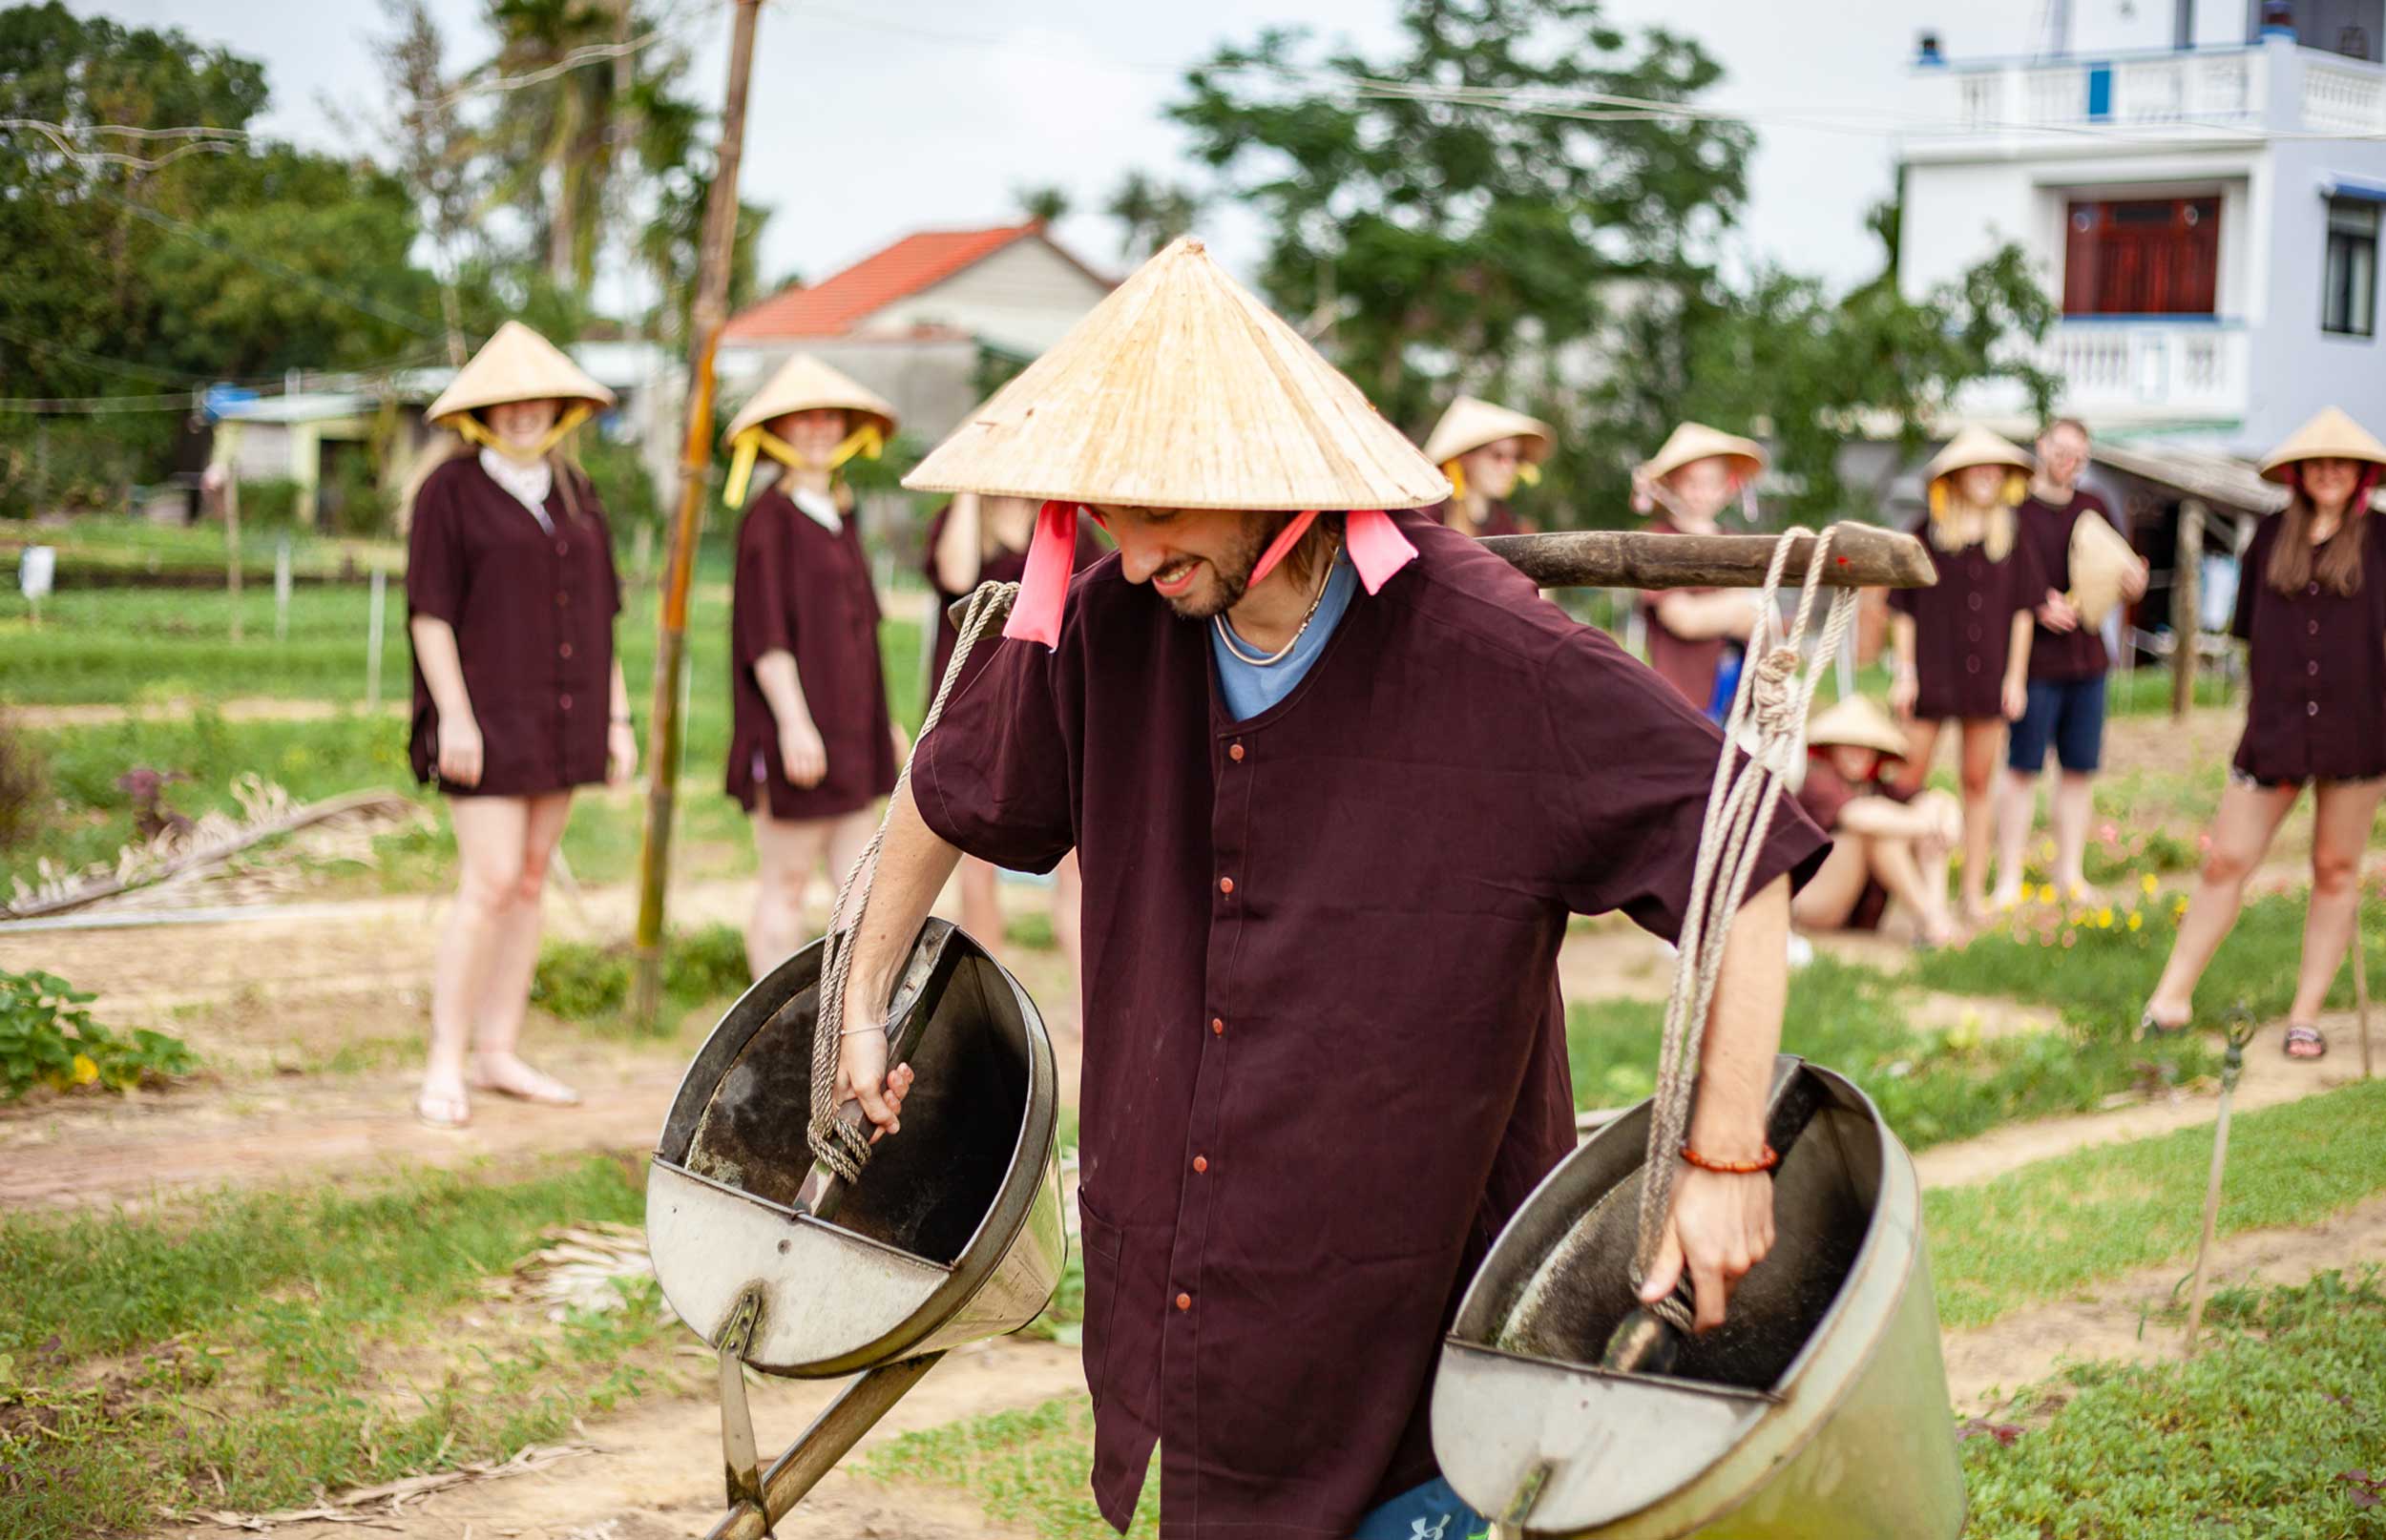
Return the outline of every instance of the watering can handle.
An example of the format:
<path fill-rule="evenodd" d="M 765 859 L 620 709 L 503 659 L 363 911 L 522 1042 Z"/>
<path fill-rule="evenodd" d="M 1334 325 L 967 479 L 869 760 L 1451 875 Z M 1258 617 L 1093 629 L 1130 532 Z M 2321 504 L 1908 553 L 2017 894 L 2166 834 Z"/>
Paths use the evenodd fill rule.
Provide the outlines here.
<path fill-rule="evenodd" d="M 927 1013 L 917 1009 L 931 986 L 950 974 L 961 955 L 951 944 L 952 930 L 931 920 L 925 926 L 890 1002 L 885 1027 L 889 1040 L 888 1062 L 890 1067 L 906 1062 L 915 1050 L 926 1026 Z M 848 1185 L 826 1161 L 817 1159 L 798 1191 L 795 1207 L 819 1218 L 829 1218 Z M 832 1114 L 836 1121 L 860 1133 L 867 1119 L 859 1098 L 848 1098 L 837 1106 Z"/>

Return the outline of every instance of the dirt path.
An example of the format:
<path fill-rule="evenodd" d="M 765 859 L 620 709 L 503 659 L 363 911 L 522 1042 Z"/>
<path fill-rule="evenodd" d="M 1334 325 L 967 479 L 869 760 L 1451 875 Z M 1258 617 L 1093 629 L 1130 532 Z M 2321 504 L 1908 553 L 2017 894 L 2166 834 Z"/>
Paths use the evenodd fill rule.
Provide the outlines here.
<path fill-rule="evenodd" d="M 525 1474 L 448 1488 L 392 1517 L 382 1511 L 366 1516 L 372 1532 L 435 1540 L 671 1540 L 705 1534 L 723 1511 L 718 1414 L 701 1399 L 646 1403 L 586 1432 L 596 1452 Z M 868 1451 L 901 1434 L 994 1411 L 1031 1406 L 1084 1388 L 1077 1351 L 1046 1342 L 1001 1340 L 948 1354 L 775 1532 L 785 1540 L 918 1540 L 952 1536 L 1001 1537 L 1030 1533 L 989 1524 L 976 1505 L 938 1488 L 913 1486 L 891 1489 L 851 1473 Z M 756 1379 L 752 1393 L 757 1433 L 767 1459 L 795 1437 L 845 1384 Z M 352 1540 L 365 1523 L 306 1522 L 275 1528 L 280 1540 Z M 161 1529 L 157 1540 L 238 1540 L 249 1531 L 205 1523 Z"/>
<path fill-rule="evenodd" d="M 2064 1362 L 2094 1361 L 2137 1363 L 2179 1360 L 2183 1355 L 2183 1326 L 2151 1318 L 2166 1306 L 2186 1304 L 2191 1261 L 2148 1269 L 2098 1288 L 2091 1296 L 2011 1315 L 1982 1329 L 1947 1333 L 1942 1341 L 1952 1401 L 1965 1414 L 1985 1413 L 2015 1391 L 2048 1378 Z M 2215 1241 L 2209 1279 L 2212 1290 L 2257 1281 L 2266 1286 L 2299 1284 L 2321 1271 L 2386 1262 L 2386 1196 L 2378 1196 L 2311 1226 L 2250 1231 Z"/>
<path fill-rule="evenodd" d="M 204 709 L 227 722 L 288 722 L 324 720 L 365 712 L 362 702 L 301 698 L 249 697 L 197 700 L 180 697 L 126 704 L 16 705 L 6 708 L 11 723 L 30 730 L 106 725 L 128 720 L 152 721 L 180 721 Z M 405 699 L 386 700 L 378 715 L 401 720 L 408 708 Z"/>

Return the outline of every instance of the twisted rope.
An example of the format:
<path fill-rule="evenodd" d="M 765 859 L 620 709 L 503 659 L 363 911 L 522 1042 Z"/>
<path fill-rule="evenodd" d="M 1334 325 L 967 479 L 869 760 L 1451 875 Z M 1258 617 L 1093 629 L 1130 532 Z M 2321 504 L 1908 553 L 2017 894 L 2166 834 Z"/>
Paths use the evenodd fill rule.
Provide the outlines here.
<path fill-rule="evenodd" d="M 1832 594 L 1819 646 L 1801 656 L 1836 527 L 1821 530 L 1813 541 L 1794 620 L 1783 631 L 1776 597 L 1792 544 L 1787 536 L 1777 539 L 1761 593 L 1761 612 L 1728 718 L 1702 831 L 1667 1006 L 1640 1203 L 1632 1281 L 1637 1289 L 1662 1251 L 1691 1109 L 1704 1033 L 1730 927 L 1752 880 L 1824 664 L 1834 656 L 1855 612 L 1856 590 L 1841 588 Z M 1692 1319 L 1678 1291 L 1648 1308 L 1683 1332 L 1691 1330 Z M 1754 732 L 1754 748 L 1744 758 L 1737 754 L 1745 729 Z"/>
<path fill-rule="evenodd" d="M 845 995 L 852 958 L 852 940 L 865 915 L 892 806 L 908 783 L 919 745 L 936 724 L 971 654 L 986 630 L 997 623 L 1015 601 L 1020 585 L 988 581 L 973 592 L 958 629 L 958 641 L 890 797 L 887 815 L 845 879 L 831 913 L 812 1039 L 813 1056 L 807 1143 L 818 1160 L 847 1181 L 856 1178 L 872 1155 L 868 1127 L 837 1120 L 834 1092 L 842 1043 Z"/>

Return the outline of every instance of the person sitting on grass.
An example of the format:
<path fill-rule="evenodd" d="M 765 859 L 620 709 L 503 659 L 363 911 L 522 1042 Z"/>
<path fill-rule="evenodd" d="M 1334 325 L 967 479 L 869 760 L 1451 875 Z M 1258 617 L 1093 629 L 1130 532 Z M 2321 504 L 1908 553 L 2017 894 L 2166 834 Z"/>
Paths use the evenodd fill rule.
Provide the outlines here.
<path fill-rule="evenodd" d="M 2362 857 L 2386 783 L 2386 523 L 2371 511 L 2371 495 L 2386 464 L 2386 446 L 2334 406 L 2313 419 L 2262 463 L 2262 475 L 2292 489 L 2284 512 L 2263 519 L 2245 555 L 2232 632 L 2249 643 L 2247 722 L 2210 833 L 2210 849 L 2161 978 L 2141 1017 L 2140 1037 L 2176 1036 L 2191 1026 L 2193 989 L 2237 918 L 2245 885 L 2307 781 L 2313 785 L 2313 884 L 2299 971 L 2283 1049 L 2289 1057 L 2317 1059 L 2328 1050 L 2315 1020 L 2355 930 Z"/>
<path fill-rule="evenodd" d="M 1850 697 L 1818 713 L 1808 729 L 1809 761 L 1797 797 L 1801 808 L 1833 838 L 1832 850 L 1812 881 L 1792 900 L 1791 918 L 1802 928 L 1815 931 L 1877 930 L 1893 898 L 1912 916 L 1918 945 L 1936 947 L 1955 937 L 1946 899 L 1950 853 L 1961 832 L 1961 809 L 1952 795 L 1934 789 L 1909 794 L 1894 785 L 1895 773 L 1907 751 L 1906 737 L 1882 708 L 1866 697 Z"/>

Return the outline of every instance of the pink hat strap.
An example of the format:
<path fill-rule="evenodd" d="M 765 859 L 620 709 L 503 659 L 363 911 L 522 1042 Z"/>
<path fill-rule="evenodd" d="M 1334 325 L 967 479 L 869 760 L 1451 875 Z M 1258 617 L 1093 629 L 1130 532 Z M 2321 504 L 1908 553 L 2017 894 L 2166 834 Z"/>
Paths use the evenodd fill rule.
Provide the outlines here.
<path fill-rule="evenodd" d="M 1050 499 L 1041 505 L 1020 588 L 1003 633 L 1005 638 L 1034 640 L 1057 650 L 1067 590 L 1074 571 L 1079 507 L 1075 503 Z"/>
<path fill-rule="evenodd" d="M 1413 545 L 1384 510 L 1351 510 L 1346 514 L 1346 544 L 1353 565 L 1369 593 L 1376 593 L 1394 573 L 1418 554 Z M 1248 581 L 1252 586 L 1263 580 L 1302 538 L 1319 515 L 1316 510 L 1307 510 L 1294 517 L 1265 550 Z"/>

